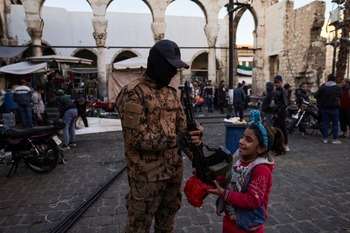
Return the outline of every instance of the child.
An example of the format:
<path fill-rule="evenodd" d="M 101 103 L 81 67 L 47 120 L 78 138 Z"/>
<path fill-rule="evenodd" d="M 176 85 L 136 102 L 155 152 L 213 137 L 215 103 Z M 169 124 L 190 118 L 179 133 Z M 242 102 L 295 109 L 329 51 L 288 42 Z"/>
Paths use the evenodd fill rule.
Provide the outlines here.
<path fill-rule="evenodd" d="M 231 182 L 226 189 L 222 188 L 217 181 L 214 181 L 217 189 L 209 189 L 208 192 L 212 194 L 219 195 L 217 202 L 217 212 L 220 216 L 221 212 L 226 212 L 223 221 L 223 233 L 238 233 L 249 232 L 260 233 L 264 232 L 264 226 L 267 216 L 266 211 L 268 204 L 269 195 L 272 185 L 272 170 L 274 167 L 274 161 L 271 157 L 268 152 L 273 150 L 280 154 L 285 153 L 283 142 L 283 135 L 281 131 L 273 128 L 274 134 L 270 128 L 262 125 L 260 113 L 258 110 L 251 110 L 251 116 L 252 122 L 245 131 L 239 142 L 239 148 L 233 156 L 234 165 L 231 171 L 232 175 Z"/>

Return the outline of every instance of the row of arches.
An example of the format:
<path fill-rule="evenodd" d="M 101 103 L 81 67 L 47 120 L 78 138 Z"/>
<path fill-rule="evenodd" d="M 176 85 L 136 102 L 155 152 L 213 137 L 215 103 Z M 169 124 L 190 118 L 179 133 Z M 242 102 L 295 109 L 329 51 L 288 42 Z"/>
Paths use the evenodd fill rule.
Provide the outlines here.
<path fill-rule="evenodd" d="M 228 54 L 218 56 L 216 47 L 224 46 L 229 47 L 228 41 L 222 45 L 217 44 L 218 35 L 221 29 L 218 20 L 218 15 L 223 11 L 227 11 L 227 0 L 186 0 L 186 2 L 194 4 L 203 12 L 205 22 L 203 29 L 207 47 L 204 52 L 196 50 L 197 55 L 193 55 L 191 63 L 193 70 L 207 70 L 208 75 L 208 79 L 217 81 L 223 78 L 227 80 L 228 66 Z M 99 78 L 102 88 L 106 89 L 106 65 L 109 61 L 106 60 L 106 45 L 107 35 L 106 30 L 109 23 L 106 18 L 107 10 L 111 5 L 118 2 L 118 0 L 85 0 L 89 4 L 92 10 L 93 16 L 92 24 L 94 32 L 93 33 L 97 48 L 95 50 L 97 57 L 97 65 Z M 32 55 L 41 55 L 42 51 L 36 50 L 42 43 L 42 31 L 44 23 L 41 18 L 41 11 L 47 0 L 21 0 L 25 9 L 27 30 L 32 40 L 34 50 Z M 180 2 L 180 0 L 139 0 L 139 2 L 147 6 L 152 17 L 151 29 L 154 41 L 165 38 L 167 23 L 165 20 L 165 14 L 168 8 L 176 2 Z M 259 23 L 261 27 L 257 28 L 259 14 L 262 18 L 264 13 L 263 9 L 271 5 L 271 1 L 267 2 L 263 1 L 254 1 L 248 11 L 244 8 L 237 9 L 234 4 L 233 10 L 238 9 L 235 13 L 235 17 L 234 24 L 232 29 L 234 37 L 233 46 L 237 44 L 237 30 L 241 17 L 247 12 L 251 15 L 255 24 L 253 28 L 255 29 L 252 35 L 254 43 L 254 47 L 263 47 L 263 44 L 259 45 L 257 38 L 259 34 L 258 30 L 264 31 L 263 24 Z M 120 60 L 124 57 L 133 56 L 131 50 L 131 54 L 125 51 L 116 55 L 113 59 L 114 62 Z M 232 67 L 236 67 L 237 63 L 237 53 L 235 53 L 236 58 Z M 199 60 L 206 61 L 206 63 L 197 64 Z M 219 69 L 221 77 L 217 76 Z M 183 39 L 184 43 L 189 40 Z M 253 56 L 260 52 L 258 50 Z M 73 55 L 78 54 L 74 51 Z M 206 59 L 202 58 L 207 55 Z M 88 52 L 80 52 L 85 54 Z"/>
<path fill-rule="evenodd" d="M 208 56 L 208 51 L 199 51 L 198 53 L 194 54 L 193 58 L 190 63 L 190 70 L 192 75 L 202 77 L 206 80 L 207 76 Z M 87 68 L 97 68 L 97 63 L 98 55 L 96 50 L 92 49 L 82 49 L 78 48 L 70 56 L 77 57 L 91 60 L 93 61 L 90 65 L 86 64 L 76 64 L 75 66 L 82 68 L 86 67 Z M 112 64 L 135 57 L 139 57 L 141 55 L 136 51 L 127 49 L 123 49 L 116 54 L 111 61 L 110 64 Z M 42 42 L 42 47 L 43 55 L 53 55 L 57 54 L 57 51 L 44 42 Z M 31 49 L 31 44 L 26 46 L 30 47 L 24 51 L 21 58 L 22 60 L 26 60 L 26 58 L 34 56 Z M 222 68 L 222 64 L 217 58 L 216 62 L 217 72 Z"/>

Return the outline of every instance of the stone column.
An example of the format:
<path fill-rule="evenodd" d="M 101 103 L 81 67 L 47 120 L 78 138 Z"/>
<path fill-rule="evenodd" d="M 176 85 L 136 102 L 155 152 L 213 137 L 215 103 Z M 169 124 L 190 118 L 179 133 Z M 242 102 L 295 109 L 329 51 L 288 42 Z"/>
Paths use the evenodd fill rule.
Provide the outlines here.
<path fill-rule="evenodd" d="M 206 34 L 209 48 L 208 57 L 208 80 L 212 80 L 214 82 L 218 82 L 218 80 L 216 80 L 216 52 L 215 47 L 219 30 L 219 25 L 214 23 L 209 23 L 211 24 L 207 24 L 204 29 Z"/>
<path fill-rule="evenodd" d="M 41 41 L 42 36 L 42 32 L 44 24 L 43 20 L 25 20 L 27 25 L 35 25 L 33 26 L 27 26 L 27 31 L 30 36 L 32 40 L 33 52 L 33 56 L 42 56 Z"/>
<path fill-rule="evenodd" d="M 95 30 L 93 33 L 93 36 L 96 42 L 98 54 L 97 66 L 98 70 L 98 77 L 99 89 L 98 93 L 99 97 L 103 97 L 103 98 L 108 96 L 106 66 L 105 67 L 106 62 L 105 57 L 106 51 L 105 44 L 107 36 L 106 28 L 107 28 L 108 21 L 105 19 L 93 19 L 93 26 Z"/>
<path fill-rule="evenodd" d="M 23 0 L 22 3 L 23 4 L 26 16 L 25 20 L 24 20 L 27 27 L 27 31 L 30 36 L 32 40 L 33 48 L 33 56 L 41 56 L 42 54 L 41 43 L 42 33 L 44 25 L 44 23 L 40 15 L 41 9 L 43 2 L 43 0 Z"/>
<path fill-rule="evenodd" d="M 163 39 L 164 39 L 165 32 L 166 28 L 166 23 L 162 22 L 158 22 L 158 23 L 155 22 L 151 24 L 151 28 L 152 30 L 155 43 Z"/>
<path fill-rule="evenodd" d="M 106 20 L 106 10 L 109 5 L 113 0 L 86 0 L 90 4 L 93 11 L 94 18 L 93 18 L 92 22 L 94 30 L 93 34 L 97 47 L 97 51 L 98 53 L 97 58 L 98 80 L 98 97 L 103 98 L 108 97 L 107 77 L 106 57 L 105 58 L 106 51 L 105 44 L 107 36 L 107 31 L 108 20 Z"/>

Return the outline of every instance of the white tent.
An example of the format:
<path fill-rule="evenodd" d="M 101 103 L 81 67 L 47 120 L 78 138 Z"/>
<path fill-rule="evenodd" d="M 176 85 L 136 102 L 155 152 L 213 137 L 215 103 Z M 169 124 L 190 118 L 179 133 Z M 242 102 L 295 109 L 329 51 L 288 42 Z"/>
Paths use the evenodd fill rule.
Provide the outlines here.
<path fill-rule="evenodd" d="M 46 72 L 47 70 L 47 64 L 46 62 L 37 64 L 34 64 L 27 61 L 23 61 L 25 62 L 21 62 L 1 67 L 0 70 L 1 73 L 7 73 L 21 75 L 33 73 L 37 73 Z"/>
<path fill-rule="evenodd" d="M 143 68 L 143 69 L 147 68 L 147 58 L 141 57 L 134 57 L 114 63 L 113 64 L 113 68 L 117 70 L 132 69 L 138 69 Z"/>
<path fill-rule="evenodd" d="M 48 62 L 67 63 L 76 63 L 87 64 L 91 64 L 93 61 L 89 59 L 87 59 L 76 57 L 69 56 L 55 55 L 47 55 L 43 56 L 36 56 L 27 58 L 28 61 L 35 62 Z"/>

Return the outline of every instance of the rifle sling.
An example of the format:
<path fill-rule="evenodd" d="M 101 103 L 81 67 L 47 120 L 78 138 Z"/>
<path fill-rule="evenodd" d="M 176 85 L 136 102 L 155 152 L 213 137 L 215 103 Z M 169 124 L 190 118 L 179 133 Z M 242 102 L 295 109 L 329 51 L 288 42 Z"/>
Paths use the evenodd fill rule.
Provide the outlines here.
<path fill-rule="evenodd" d="M 232 175 L 230 171 L 232 169 L 234 161 L 232 155 L 223 153 L 218 149 L 214 149 L 207 146 L 208 145 L 202 144 L 210 151 L 215 151 L 215 153 L 209 156 L 202 158 L 202 161 L 206 168 L 207 167 L 213 166 L 223 162 L 224 161 L 228 162 L 225 166 L 219 169 L 214 171 L 211 169 L 212 172 L 209 174 L 210 178 L 214 180 L 217 176 L 225 175 L 225 180 L 219 183 L 221 187 L 226 187 L 231 181 Z"/>

